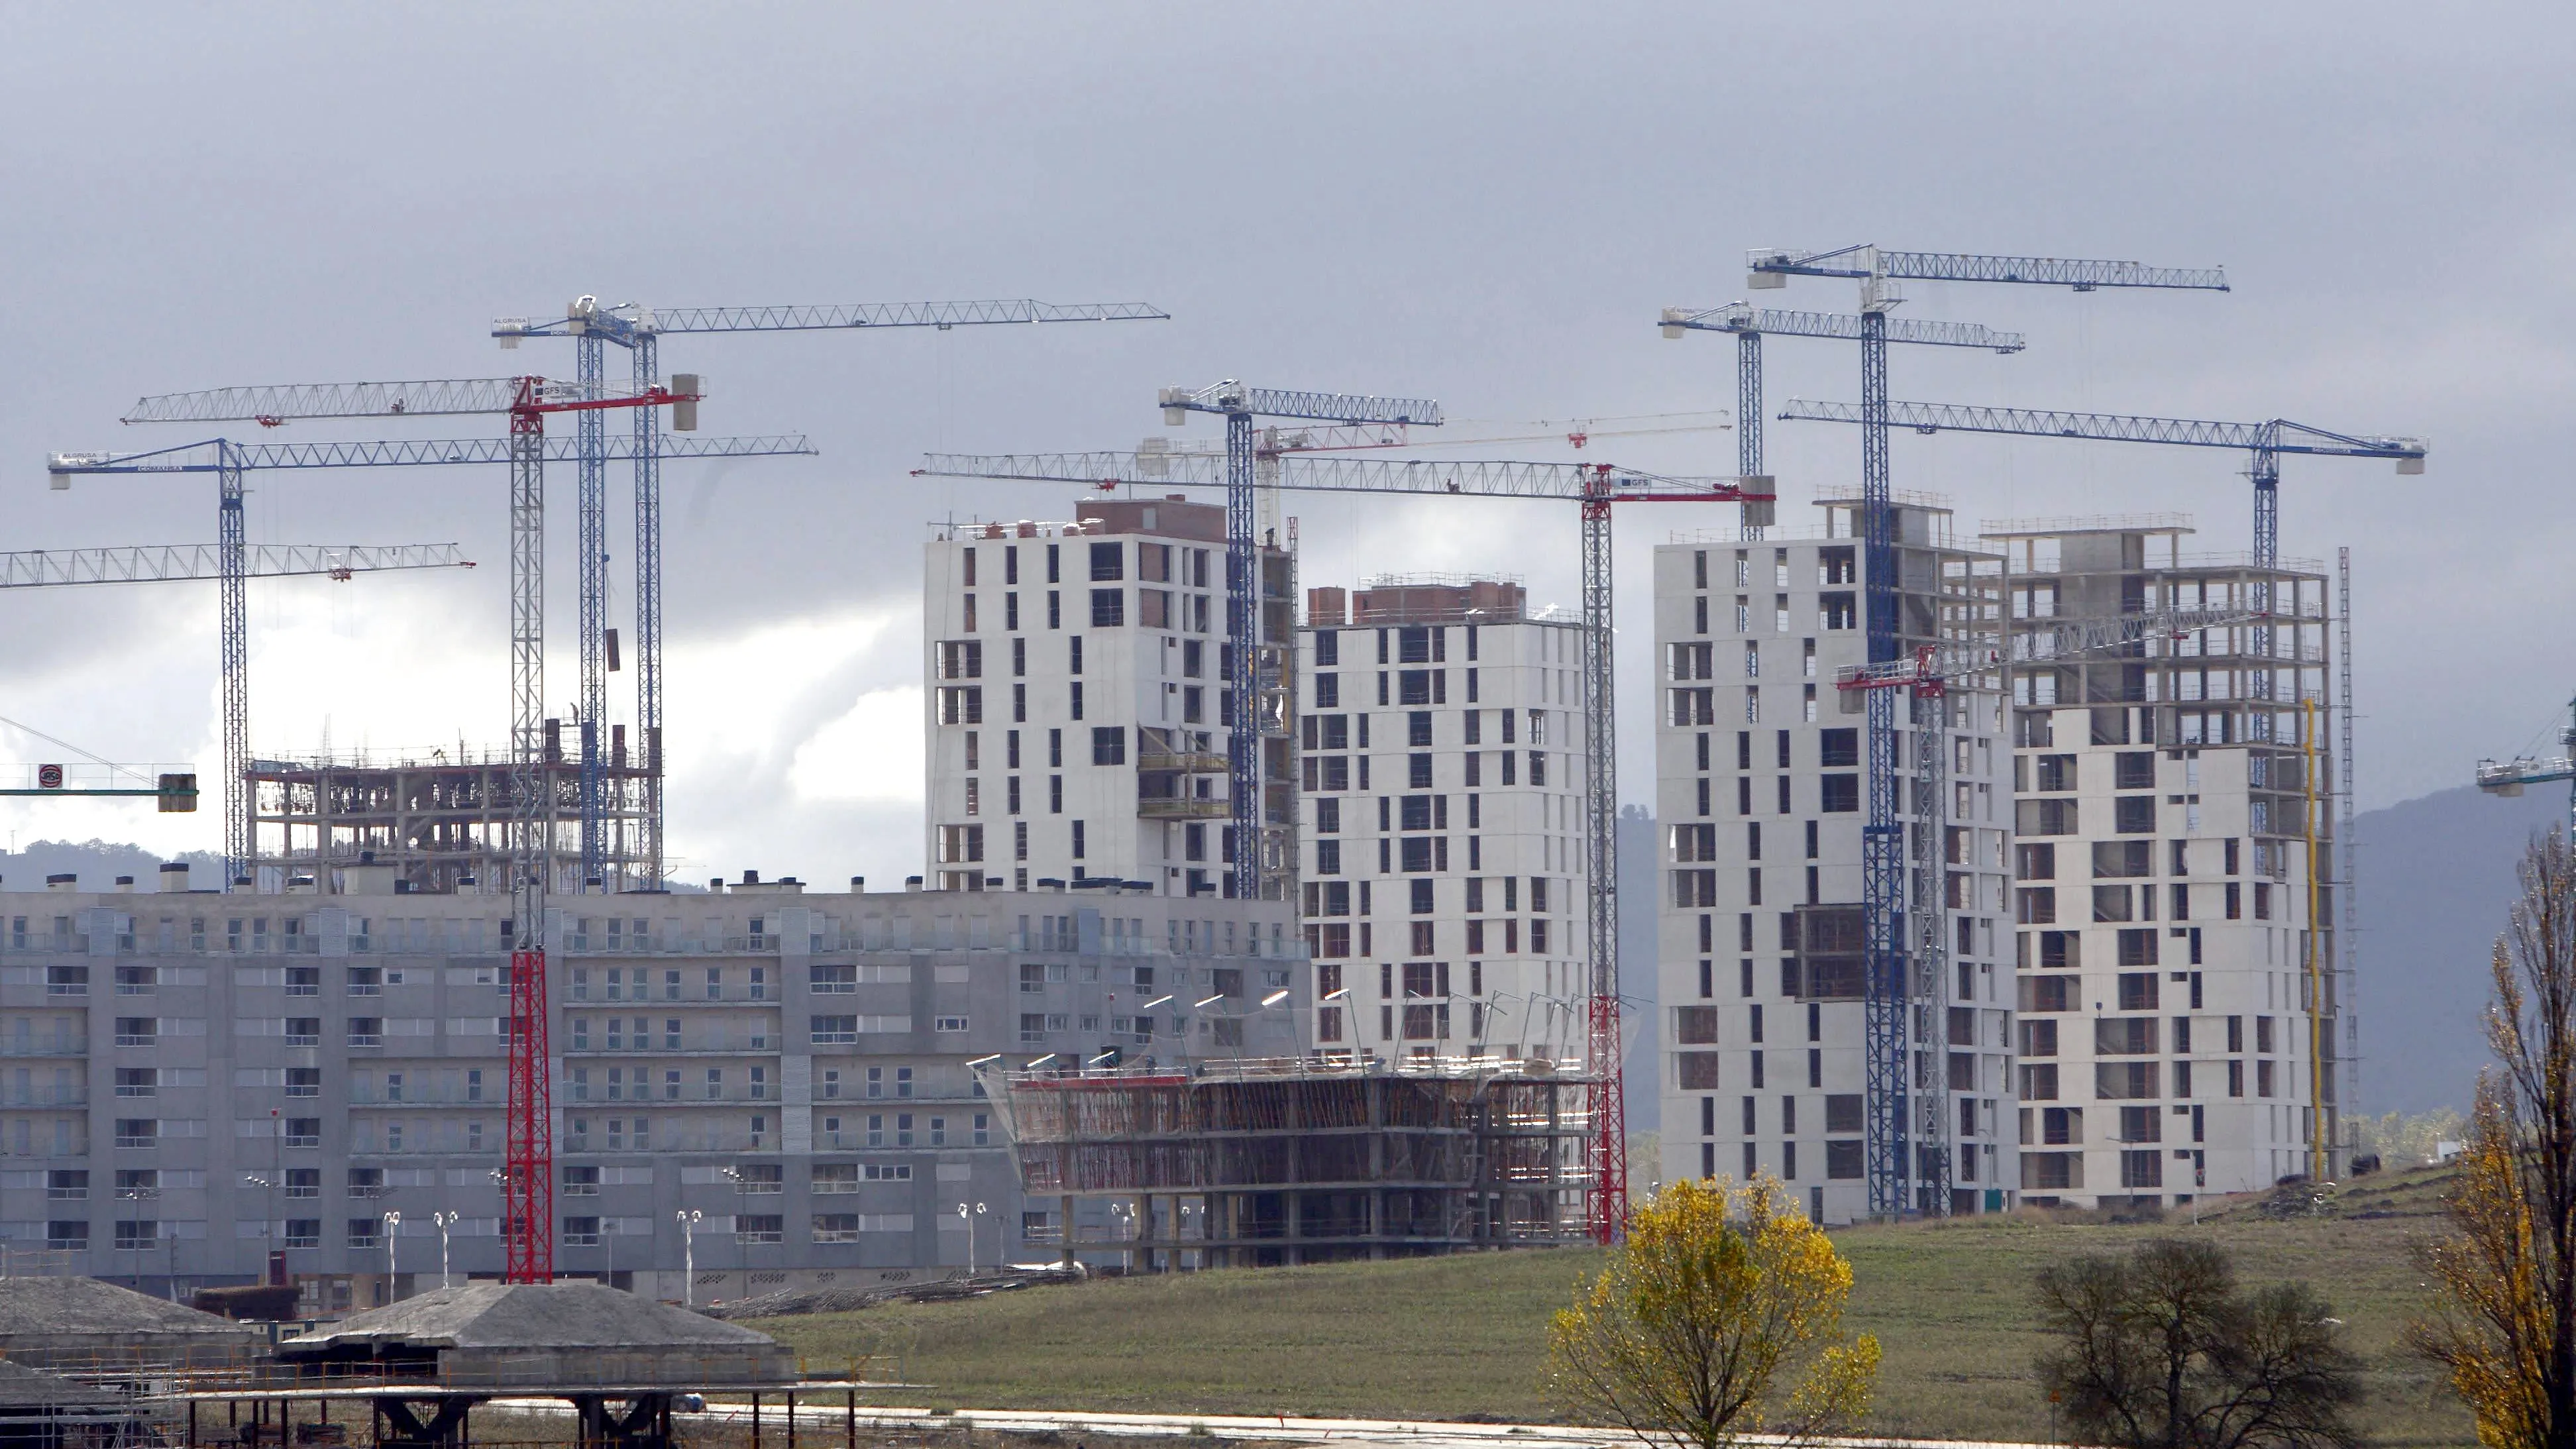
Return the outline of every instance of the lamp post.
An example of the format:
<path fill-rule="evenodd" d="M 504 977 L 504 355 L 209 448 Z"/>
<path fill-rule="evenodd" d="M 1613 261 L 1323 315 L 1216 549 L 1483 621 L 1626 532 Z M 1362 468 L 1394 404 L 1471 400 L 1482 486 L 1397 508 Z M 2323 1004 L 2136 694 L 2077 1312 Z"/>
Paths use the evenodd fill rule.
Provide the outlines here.
<path fill-rule="evenodd" d="M 976 1230 L 974 1215 L 982 1215 L 988 1210 L 983 1202 L 968 1203 L 960 1202 L 955 1209 L 969 1235 L 969 1277 L 973 1278 L 976 1268 Z"/>
<path fill-rule="evenodd" d="M 433 1221 L 438 1230 L 440 1242 L 441 1289 L 450 1287 L 449 1235 L 451 1227 L 460 1220 L 458 1212 L 441 1210 L 433 1213 Z"/>
<path fill-rule="evenodd" d="M 397 1242 L 402 1216 L 399 1210 L 388 1210 L 382 1214 L 387 1256 L 387 1276 L 386 1299 L 388 1303 L 398 1300 L 398 1261 Z"/>
<path fill-rule="evenodd" d="M 703 1211 L 686 1209 L 675 1212 L 675 1219 L 683 1232 L 684 1244 L 684 1306 L 694 1307 L 694 1230 L 703 1217 Z"/>

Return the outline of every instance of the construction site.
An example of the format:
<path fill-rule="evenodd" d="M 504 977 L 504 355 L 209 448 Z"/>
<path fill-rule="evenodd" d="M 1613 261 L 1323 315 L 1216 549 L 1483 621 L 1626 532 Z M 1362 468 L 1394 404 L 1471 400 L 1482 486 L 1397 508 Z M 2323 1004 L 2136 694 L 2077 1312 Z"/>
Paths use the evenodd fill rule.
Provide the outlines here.
<path fill-rule="evenodd" d="M 1438 401 L 1247 386 L 1136 387 L 1167 429 L 1213 420 L 1224 439 L 1080 453 L 926 455 L 920 476 L 1081 492 L 1072 521 L 949 520 L 924 543 L 922 862 L 903 890 L 815 891 L 793 877 L 681 885 L 668 844 L 659 471 L 665 459 L 799 456 L 803 437 L 698 438 L 700 375 L 663 369 L 660 347 L 687 334 L 1162 321 L 1151 304 L 1009 301 L 760 309 L 574 304 L 489 327 L 504 347 L 564 345 L 562 376 L 238 387 L 143 397 L 125 422 L 198 427 L 481 419 L 489 436 L 239 443 L 55 454 L 56 487 L 114 474 L 198 473 L 217 485 L 212 551 L 22 560 L 12 586 L 215 579 L 222 650 L 221 879 L 0 892 L 0 1037 L 19 1066 L 0 1110 L 0 1234 L 77 1272 L 180 1295 L 264 1284 L 316 1317 L 389 1310 L 421 1293 L 431 1235 L 442 1275 L 538 1286 L 578 1277 L 676 1302 L 897 1282 L 1032 1257 L 1161 1272 L 1617 1241 L 1638 1182 L 1770 1174 L 1827 1224 L 2006 1211 L 2027 1202 L 2158 1208 L 2340 1170 L 2359 1050 L 2338 813 L 2350 810 L 2348 593 L 2278 553 L 2284 457 L 2370 458 L 2421 469 L 2420 441 L 2307 427 L 1891 402 L 1889 343 L 2020 352 L 2018 333 L 1889 316 L 1896 279 L 2223 292 L 2219 271 L 1860 248 L 1750 254 L 1749 290 L 1826 277 L 1860 285 L 1855 313 L 1668 309 L 1657 330 L 1733 337 L 1736 386 L 1732 472 L 1683 478 L 1601 462 L 1459 461 Z M 290 758 L 250 750 L 249 578 L 458 564 L 453 550 L 249 549 L 247 483 L 269 468 L 498 468 L 510 482 L 509 739 L 500 746 Z M 1960 525 L 1952 502 L 1893 488 L 1888 438 L 1897 428 L 2233 449 L 2250 460 L 2252 548 L 2186 556 L 2173 517 Z M 1404 572 L 1298 594 L 1301 494 L 1559 506 L 1580 579 L 1577 607 L 1537 610 L 1513 575 Z M 1655 959 L 1619 961 L 1618 705 L 1651 710 L 1656 828 Z M 1859 426 L 1862 476 L 1811 481 L 1823 528 L 1783 528 L 1763 432 L 1769 417 Z M 1616 680 L 1613 517 L 1649 508 L 1683 526 L 1653 556 L 1653 680 Z M 544 533 L 552 464 L 570 469 L 579 539 L 571 709 L 549 692 Z M 1764 400 L 1765 337 L 1857 346 L 1857 403 Z M 99 792 L 195 808 L 196 774 L 110 767 Z M 608 578 L 611 465 L 632 481 L 633 579 Z M 1658 1099 L 1661 1160 L 1629 1163 L 1629 1090 Z M 1658 1013 L 1655 1057 L 1623 1060 L 1636 1010 Z M 57 768 L 28 793 L 93 793 Z"/>
<path fill-rule="evenodd" d="M 1275 1266 L 1569 1244 L 1584 1241 L 1590 1081 L 1490 1058 L 1413 1058 L 1362 1065 L 1302 1057 L 1210 1063 L 1191 1075 L 1142 1068 L 1062 1074 L 987 1066 L 983 1078 L 1004 1122 L 1023 1192 L 1060 1201 L 1065 1222 L 1085 1200 L 1112 1206 L 1105 1232 L 1067 1236 L 1061 1248 L 1067 1262 L 1115 1253 L 1129 1272 Z"/>

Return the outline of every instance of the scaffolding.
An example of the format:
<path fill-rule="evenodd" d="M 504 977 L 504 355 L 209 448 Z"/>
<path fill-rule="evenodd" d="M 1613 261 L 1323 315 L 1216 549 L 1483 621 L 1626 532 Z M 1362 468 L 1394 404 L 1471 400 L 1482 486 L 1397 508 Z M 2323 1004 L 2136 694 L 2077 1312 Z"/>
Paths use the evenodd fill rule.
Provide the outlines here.
<path fill-rule="evenodd" d="M 307 879 L 328 890 L 327 873 L 359 866 L 392 867 L 393 891 L 445 894 L 503 887 L 512 858 L 509 831 L 514 816 L 511 763 L 504 752 L 471 753 L 461 747 L 383 763 L 363 755 L 254 760 L 249 771 L 250 874 L 260 889 L 280 889 Z M 548 721 L 540 779 L 544 791 L 538 852 L 548 865 L 550 894 L 653 889 L 646 825 L 659 761 L 630 759 L 622 725 L 615 729 L 602 771 L 601 847 L 596 885 L 582 880 L 582 764 L 566 757 L 555 722 Z"/>
<path fill-rule="evenodd" d="M 1205 1064 L 1192 1075 L 1148 1067 L 1066 1072 L 978 1068 L 1010 1141 L 1023 1190 L 1033 1201 L 1058 1200 L 1062 1256 L 1119 1254 L 1131 1271 L 1279 1265 L 1571 1244 L 1584 1241 L 1589 1078 L 1539 1063 L 1475 1055 L 1366 1060 L 1283 1058 Z M 1081 1200 L 1109 1203 L 1107 1235 L 1086 1236 L 1074 1208 Z"/>

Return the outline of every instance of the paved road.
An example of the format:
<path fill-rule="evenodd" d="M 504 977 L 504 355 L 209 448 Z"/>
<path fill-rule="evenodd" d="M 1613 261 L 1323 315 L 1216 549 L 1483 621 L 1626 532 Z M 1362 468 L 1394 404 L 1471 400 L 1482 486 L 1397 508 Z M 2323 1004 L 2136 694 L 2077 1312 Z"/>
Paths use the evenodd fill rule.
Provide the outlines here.
<path fill-rule="evenodd" d="M 1614 1449 L 1639 1442 L 1621 1431 L 1550 1426 L 1265 1416 L 1165 1415 L 1023 1410 L 959 1410 L 949 1415 L 918 1409 L 862 1406 L 855 1414 L 858 1427 L 872 1432 L 917 1432 L 954 1428 L 963 1422 L 986 1430 L 1029 1433 L 1052 1431 L 1078 1439 L 1083 1433 L 1136 1438 L 1193 1436 L 1235 1441 L 1260 1440 L 1323 1444 L 1403 1446 L 1407 1449 Z M 2039 1445 L 1873 1437 L 1830 1441 L 1850 1449 L 2053 1449 Z M 800 1436 L 811 1430 L 822 1449 L 846 1421 L 841 1405 L 808 1403 L 796 1410 Z M 748 1425 L 751 1415 L 748 1405 L 714 1404 L 695 1418 Z M 783 1408 L 774 1402 L 763 1402 L 763 1426 L 777 1424 L 784 1444 Z M 511 1406 L 540 1410 L 559 1407 L 559 1401 L 511 1401 Z"/>

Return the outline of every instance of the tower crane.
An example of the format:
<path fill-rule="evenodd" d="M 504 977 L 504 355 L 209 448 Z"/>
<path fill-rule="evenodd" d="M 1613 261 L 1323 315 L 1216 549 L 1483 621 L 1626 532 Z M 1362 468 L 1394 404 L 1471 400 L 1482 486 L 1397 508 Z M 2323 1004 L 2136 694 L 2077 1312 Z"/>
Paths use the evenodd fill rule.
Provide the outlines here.
<path fill-rule="evenodd" d="M 1737 342 L 1739 472 L 1751 475 L 1764 472 L 1762 341 L 1765 334 L 1863 343 L 1894 343 L 1979 349 L 2009 355 L 2025 349 L 2022 336 L 1972 323 L 1898 319 L 1878 313 L 1842 314 L 1761 309 L 1741 300 L 1713 310 L 1665 309 L 1658 323 L 1662 337 L 1675 340 L 1694 330 L 1734 334 Z M 1915 844 L 1917 890 L 1909 917 L 1917 952 L 1906 984 L 1918 1037 L 1927 1044 L 1936 1040 L 1931 1024 L 1946 974 L 1949 922 L 1945 909 L 1946 797 L 1917 790 L 1917 812 L 1940 811 L 1944 819 L 1920 821 Z M 1946 1216 L 1950 1201 L 1949 1119 L 1940 1098 L 1947 1075 L 1917 1068 L 1915 1078 L 1930 1095 L 1917 1112 L 1909 1102 L 1896 1104 L 1892 1115 L 1918 1125 L 1924 1149 L 1894 1156 L 1914 1166 L 1915 1200 L 1927 1211 Z M 1916 690 L 1912 699 L 1918 758 L 1938 754 L 1923 741 L 1938 738 L 1947 705 L 1940 690 Z M 1747 539 L 1761 538 L 1774 518 L 1768 503 L 1745 506 L 1740 534 Z M 1871 694 L 1865 708 L 1893 717 L 1892 702 Z M 1892 307 L 1897 300 L 1889 293 L 1880 299 Z M 1902 1187 L 1889 1189 L 1902 1201 Z"/>
<path fill-rule="evenodd" d="M 1239 899 L 1262 899 L 1264 870 L 1286 871 L 1286 861 L 1265 861 L 1261 782 L 1263 775 L 1259 729 L 1263 697 L 1284 692 L 1286 667 L 1278 651 L 1265 649 L 1260 626 L 1256 510 L 1255 417 L 1272 417 L 1318 421 L 1347 427 L 1441 425 L 1440 404 L 1428 399 L 1387 398 L 1250 387 L 1229 378 L 1205 389 L 1166 387 L 1158 395 L 1166 426 L 1181 427 L 1195 411 L 1223 416 L 1226 428 L 1227 586 L 1229 789 L 1233 844 L 1228 893 Z"/>
<path fill-rule="evenodd" d="M 1764 476 L 1762 337 L 1776 335 L 1860 342 L 1864 339 L 1865 319 L 1859 315 L 1759 309 L 1741 300 L 1713 309 L 1665 308 L 1658 323 L 1662 337 L 1676 341 L 1692 330 L 1731 334 L 1737 339 L 1738 474 L 1748 477 Z M 1995 331 L 1978 324 L 1888 318 L 1885 323 L 1887 342 L 1984 349 L 2007 355 L 2023 350 L 2026 345 L 2020 333 Z M 1746 514 L 1743 537 L 1757 540 L 1773 519 Z"/>
<path fill-rule="evenodd" d="M 282 470 L 506 464 L 512 459 L 506 438 L 420 439 L 296 443 L 244 443 L 220 438 L 140 451 L 57 452 L 48 456 L 49 483 L 56 490 L 68 490 L 76 477 L 103 475 L 214 474 L 218 484 L 218 541 L 215 550 L 222 665 L 225 801 L 224 890 L 233 890 L 248 867 L 252 849 L 249 796 L 244 782 L 249 765 L 246 581 L 255 555 L 247 542 L 243 506 L 248 472 Z M 728 457 L 813 453 L 811 445 L 801 436 L 687 439 L 666 447 L 669 456 Z M 549 439 L 546 451 L 552 461 L 571 457 L 569 440 Z M 406 396 L 386 399 L 389 414 L 410 411 Z M 212 401 L 192 406 L 213 410 Z"/>
<path fill-rule="evenodd" d="M 224 552 L 218 545 L 169 545 L 0 552 L 0 590 L 120 583 L 190 581 L 225 577 Z M 241 572 L 247 577 L 325 576 L 344 583 L 362 571 L 474 566 L 454 544 L 390 546 L 259 545 L 250 549 Z M 196 773 L 116 764 L 18 724 L 17 728 L 86 756 L 100 772 L 97 784 L 82 784 L 60 764 L 36 765 L 29 789 L 0 788 L 0 796 L 156 796 L 163 814 L 196 812 L 199 793 Z M 145 774 L 158 775 L 152 786 L 118 784 L 120 778 L 142 779 Z"/>
<path fill-rule="evenodd" d="M 549 1282 L 552 1277 L 554 1223 L 544 906 L 552 867 L 538 845 L 542 811 L 544 441 L 547 415 L 671 405 L 675 431 L 694 431 L 700 392 L 693 374 L 629 392 L 557 383 L 533 376 L 403 383 L 239 388 L 143 399 L 128 421 L 250 416 L 264 418 L 506 412 L 509 418 L 512 568 L 512 883 L 516 929 L 510 977 L 509 1102 L 504 1180 L 505 1282 Z"/>
<path fill-rule="evenodd" d="M 1611 508 L 1625 502 L 1768 502 L 1768 480 L 1676 479 L 1597 464 L 1291 457 L 1281 459 L 1275 486 L 1289 490 L 1573 501 L 1580 506 L 1587 897 L 1588 1067 L 1587 1216 L 1597 1241 L 1612 1242 L 1624 1229 L 1628 1201 L 1621 1024 L 1616 959 L 1617 867 Z M 1234 453 L 1222 466 L 1205 454 L 1099 452 L 1043 455 L 929 455 L 923 475 L 1082 483 L 1105 489 L 1132 482 L 1227 488 L 1230 505 L 1238 494 Z"/>
<path fill-rule="evenodd" d="M 1120 320 L 1168 320 L 1168 315 L 1144 303 L 1053 304 L 1026 299 L 919 303 L 654 309 L 633 303 L 603 306 L 594 295 L 570 303 L 560 318 L 497 318 L 490 331 L 507 351 L 527 337 L 570 337 L 575 341 L 577 379 L 586 388 L 605 386 L 605 349 L 612 344 L 628 350 L 636 390 L 659 385 L 658 338 L 666 333 L 887 329 Z M 606 717 L 607 625 L 606 466 L 612 459 L 602 414 L 582 414 L 575 420 L 580 574 L 581 760 L 582 889 L 601 870 L 605 783 L 601 742 L 589 722 Z M 660 462 L 665 454 L 655 410 L 638 408 L 633 415 L 630 449 L 635 489 L 637 723 L 646 761 L 643 852 L 652 880 L 661 881 L 664 845 Z"/>
<path fill-rule="evenodd" d="M 1861 524 L 1864 580 L 1864 623 L 1869 663 L 1891 663 L 1898 655 L 1887 402 L 1888 312 L 1902 301 L 1893 283 L 1906 279 L 2056 285 L 2087 291 L 2105 287 L 2226 290 L 2223 270 L 2157 269 L 2134 262 L 1907 251 L 1862 244 L 1817 253 L 1766 247 L 1748 252 L 1749 289 L 1782 289 L 1792 275 L 1854 279 L 1859 283 L 1863 431 Z M 1909 1166 L 1920 1167 L 1906 1143 L 1906 1000 L 1909 972 L 1904 943 L 1903 827 L 1896 818 L 1896 743 L 1893 695 L 1871 690 L 1866 697 L 1867 813 L 1863 830 L 1867 1172 L 1871 1211 L 1885 1218 L 1904 1214 Z"/>

